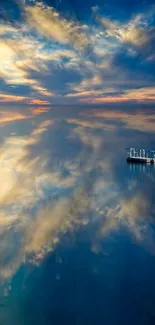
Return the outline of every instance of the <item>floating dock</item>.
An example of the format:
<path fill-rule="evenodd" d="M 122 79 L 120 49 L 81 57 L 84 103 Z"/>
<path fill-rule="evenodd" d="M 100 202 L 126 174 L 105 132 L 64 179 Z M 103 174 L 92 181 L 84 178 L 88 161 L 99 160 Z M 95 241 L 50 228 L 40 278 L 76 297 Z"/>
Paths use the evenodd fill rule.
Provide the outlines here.
<path fill-rule="evenodd" d="M 155 162 L 155 150 L 136 149 L 134 148 L 126 148 L 127 152 L 127 162 L 132 163 L 144 163 L 154 164 Z"/>

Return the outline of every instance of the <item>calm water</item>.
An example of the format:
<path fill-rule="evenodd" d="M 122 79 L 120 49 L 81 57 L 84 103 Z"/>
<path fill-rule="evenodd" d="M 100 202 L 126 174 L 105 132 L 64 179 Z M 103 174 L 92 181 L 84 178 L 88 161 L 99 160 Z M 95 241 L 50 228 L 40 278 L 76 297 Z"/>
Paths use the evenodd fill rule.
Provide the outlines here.
<path fill-rule="evenodd" d="M 0 120 L 0 180 L 1 184 L 0 201 L 0 324 L 7 325 L 57 325 L 62 324 L 75 325 L 108 325 L 155 324 L 155 166 L 130 165 L 126 163 L 125 148 L 130 146 L 155 149 L 155 116 L 153 112 L 130 114 L 123 110 L 79 108 L 39 108 L 33 109 L 4 107 L 8 119 Z"/>

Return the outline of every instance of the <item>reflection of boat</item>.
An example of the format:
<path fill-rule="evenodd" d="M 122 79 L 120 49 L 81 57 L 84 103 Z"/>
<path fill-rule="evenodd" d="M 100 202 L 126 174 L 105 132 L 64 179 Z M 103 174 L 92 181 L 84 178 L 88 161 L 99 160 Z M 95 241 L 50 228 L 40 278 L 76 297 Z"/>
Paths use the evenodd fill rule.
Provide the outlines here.
<path fill-rule="evenodd" d="M 149 163 L 154 164 L 155 162 L 155 151 L 153 150 L 147 150 L 143 149 L 127 148 L 127 162 L 132 163 Z"/>
<path fill-rule="evenodd" d="M 148 178 L 152 179 L 154 182 L 155 178 L 155 162 L 154 164 L 148 163 L 135 163 L 133 160 L 130 164 L 130 162 L 127 163 L 127 169 L 129 173 L 130 171 L 130 178 L 134 180 L 138 180 L 144 182 L 146 178 L 148 182 Z"/>

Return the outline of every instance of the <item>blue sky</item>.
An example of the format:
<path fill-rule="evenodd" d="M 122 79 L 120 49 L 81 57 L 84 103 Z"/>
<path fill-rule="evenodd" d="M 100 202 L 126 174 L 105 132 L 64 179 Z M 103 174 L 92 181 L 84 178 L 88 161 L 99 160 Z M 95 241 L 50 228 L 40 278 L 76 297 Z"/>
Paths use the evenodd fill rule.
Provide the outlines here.
<path fill-rule="evenodd" d="M 155 7 L 152 1 L 134 1 L 110 0 L 104 1 L 98 0 L 85 1 L 50 0 L 46 1 L 22 0 L 7 0 L 1 2 L 0 21 L 0 104 L 52 105 L 82 105 L 93 104 L 97 105 L 116 104 L 154 104 L 155 98 L 155 57 L 154 53 L 155 35 Z"/>

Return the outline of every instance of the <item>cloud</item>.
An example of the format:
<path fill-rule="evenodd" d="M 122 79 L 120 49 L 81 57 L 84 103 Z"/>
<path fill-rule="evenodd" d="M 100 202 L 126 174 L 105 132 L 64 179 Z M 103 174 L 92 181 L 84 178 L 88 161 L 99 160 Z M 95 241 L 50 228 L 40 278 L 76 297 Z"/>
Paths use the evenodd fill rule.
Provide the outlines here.
<path fill-rule="evenodd" d="M 101 74 L 95 74 L 90 78 L 86 78 L 81 81 L 82 82 L 78 84 L 74 84 L 70 83 L 69 85 L 71 89 L 72 92 L 67 94 L 66 96 L 69 97 L 87 97 L 92 96 L 99 95 L 103 93 L 103 89 L 95 89 L 102 86 L 102 83 L 103 81 L 100 75 Z"/>
<path fill-rule="evenodd" d="M 14 36 L 6 33 L 5 37 L 0 39 L 1 52 L 0 55 L 0 73 L 1 77 L 5 82 L 7 86 L 5 86 L 6 90 L 13 93 L 7 95 L 18 97 L 14 100 L 18 100 L 19 96 L 13 94 L 17 92 L 16 87 L 17 87 L 19 93 L 26 85 L 29 90 L 29 96 L 30 100 L 25 100 L 25 103 L 44 104 L 42 103 L 48 104 L 53 96 L 56 95 L 50 88 L 49 83 L 51 82 L 54 86 L 52 79 L 57 77 L 53 73 L 58 75 L 62 75 L 61 80 L 65 79 L 69 77 L 69 71 L 71 63 L 77 67 L 76 60 L 77 56 L 75 52 L 70 50 L 53 48 L 52 44 L 47 49 L 46 41 L 39 42 L 34 36 L 29 35 L 25 35 L 25 29 L 14 28 Z M 44 99 L 49 96 L 49 101 Z M 66 70 L 64 64 L 68 65 Z M 46 83 L 46 78 L 50 82 Z"/>
<path fill-rule="evenodd" d="M 94 104 L 110 103 L 125 102 L 135 101 L 138 102 L 154 102 L 155 98 L 155 87 L 146 87 L 142 88 L 127 90 L 122 91 L 121 94 L 115 95 L 115 90 L 113 96 L 113 92 L 112 90 L 110 96 L 105 95 L 104 97 L 95 97 L 95 92 L 85 93 L 85 96 L 87 96 L 87 100 L 80 98 L 81 103 L 82 102 L 86 102 Z M 92 97 L 88 98 L 89 94 Z M 82 94 L 81 97 L 83 97 Z"/>
<path fill-rule="evenodd" d="M 16 102 L 24 102 L 22 101 L 26 98 L 23 96 L 14 95 L 6 94 L 0 94 L 0 101 L 1 103 Z"/>
<path fill-rule="evenodd" d="M 114 22 L 107 18 L 103 17 L 97 17 L 97 19 L 103 26 L 105 30 L 108 34 L 110 36 L 114 36 L 116 31 L 117 31 L 118 25 L 116 22 Z"/>
<path fill-rule="evenodd" d="M 37 105 L 48 105 L 51 103 L 45 100 L 36 99 L 32 99 L 27 101 L 28 104 Z"/>
<path fill-rule="evenodd" d="M 38 41 L 31 37 L 23 37 L 22 32 L 19 32 L 19 30 L 16 30 L 16 34 L 14 38 L 10 38 L 10 37 L 6 35 L 5 39 L 0 39 L 1 52 L 0 55 L 0 72 L 1 76 L 5 81 L 9 85 L 26 85 L 30 87 L 31 92 L 31 96 L 35 97 L 37 93 L 38 94 L 45 97 L 53 96 L 53 93 L 46 88 L 41 85 L 39 81 L 34 78 L 31 78 L 31 71 L 43 72 L 43 70 L 46 72 L 47 67 L 42 58 L 39 57 L 39 52 L 41 52 L 41 46 Z M 33 94 L 34 89 L 36 94 Z"/>
<path fill-rule="evenodd" d="M 38 32 L 46 37 L 62 44 L 72 44 L 77 50 L 78 48 L 82 49 L 88 46 L 88 37 L 86 33 L 86 27 L 88 26 L 78 24 L 78 23 L 64 19 L 60 15 L 54 8 L 45 6 L 43 3 L 39 3 L 34 6 L 30 6 L 26 7 L 28 23 L 31 27 L 35 28 Z M 38 19 L 39 16 L 39 21 Z"/>
<path fill-rule="evenodd" d="M 100 95 L 102 94 L 102 90 L 86 90 L 88 91 L 84 91 L 72 93 L 67 94 L 66 97 L 75 98 L 73 97 L 81 98 L 81 100 L 80 98 L 81 102 L 83 97 L 88 97 L 86 98 L 92 97 L 96 97 L 94 96 Z"/>
<path fill-rule="evenodd" d="M 4 35 L 8 33 L 16 33 L 17 31 L 17 29 L 15 27 L 5 23 L 3 24 L 1 24 L 0 27 L 0 35 Z"/>
<path fill-rule="evenodd" d="M 35 85 L 34 83 L 33 88 L 35 90 L 40 94 L 44 96 L 49 96 L 50 97 L 54 95 L 53 93 L 49 91 L 45 88 L 38 85 Z"/>
<path fill-rule="evenodd" d="M 19 7 L 22 13 L 22 18 L 14 23 L 2 21 L 0 25 L 0 45 L 1 49 L 0 56 L 0 80 L 3 97 L 0 101 L 7 103 L 7 97 L 3 98 L 8 94 L 8 101 L 22 102 L 26 104 L 38 105 L 59 104 L 86 103 L 90 104 L 127 102 L 132 100 L 137 101 L 154 102 L 154 97 L 151 93 L 151 86 L 153 92 L 154 78 L 154 54 L 153 56 L 154 32 L 153 22 L 154 16 L 154 7 L 148 7 L 148 10 L 142 13 L 133 14 L 131 18 L 127 20 L 109 18 L 105 13 L 100 14 L 100 10 L 97 6 L 92 8 L 93 14 L 92 19 L 86 24 L 59 13 L 54 7 L 46 5 L 42 2 L 29 2 L 23 6 Z"/>
<path fill-rule="evenodd" d="M 138 14 L 134 16 L 131 20 L 122 24 L 118 21 L 113 21 L 106 17 L 104 17 L 97 15 L 96 16 L 97 21 L 103 26 L 103 27 L 104 32 L 107 37 L 117 38 L 115 39 L 122 43 L 127 43 L 132 45 L 138 48 L 143 48 L 151 42 L 152 43 L 154 39 L 154 28 L 151 24 L 152 20 L 152 18 L 154 15 L 154 8 L 152 8 L 143 14 Z"/>

